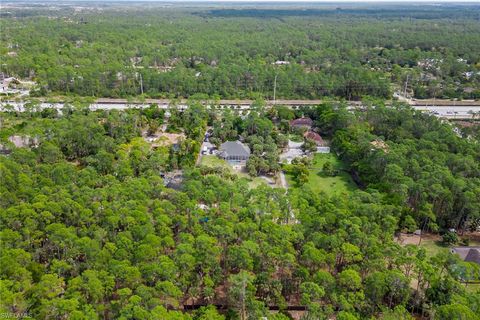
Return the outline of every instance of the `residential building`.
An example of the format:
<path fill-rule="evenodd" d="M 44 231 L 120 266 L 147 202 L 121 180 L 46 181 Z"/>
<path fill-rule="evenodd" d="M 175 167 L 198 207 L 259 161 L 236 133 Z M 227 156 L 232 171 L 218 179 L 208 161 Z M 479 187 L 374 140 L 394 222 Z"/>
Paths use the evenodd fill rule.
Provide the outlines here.
<path fill-rule="evenodd" d="M 471 262 L 476 263 L 480 265 L 480 246 L 475 246 L 471 247 L 465 246 L 467 247 L 455 247 L 451 249 L 451 253 L 456 254 L 464 261 L 467 262 Z"/>
<path fill-rule="evenodd" d="M 300 128 L 304 127 L 310 130 L 313 125 L 313 120 L 310 118 L 306 117 L 302 117 L 302 118 L 295 119 L 290 121 L 290 127 L 293 128 Z"/>
<path fill-rule="evenodd" d="M 227 141 L 221 145 L 219 151 L 220 151 L 218 155 L 223 159 L 227 160 L 230 164 L 243 164 L 247 161 L 250 156 L 250 150 L 248 146 L 239 141 Z"/>
<path fill-rule="evenodd" d="M 304 138 L 312 140 L 316 143 L 317 146 L 326 146 L 326 142 L 323 139 L 318 133 L 311 131 L 306 131 L 304 134 Z"/>
<path fill-rule="evenodd" d="M 317 147 L 317 151 L 315 152 L 322 153 L 330 153 L 330 148 L 328 145 L 318 133 L 312 131 L 308 131 L 304 133 L 304 138 L 312 140 L 316 143 Z"/>

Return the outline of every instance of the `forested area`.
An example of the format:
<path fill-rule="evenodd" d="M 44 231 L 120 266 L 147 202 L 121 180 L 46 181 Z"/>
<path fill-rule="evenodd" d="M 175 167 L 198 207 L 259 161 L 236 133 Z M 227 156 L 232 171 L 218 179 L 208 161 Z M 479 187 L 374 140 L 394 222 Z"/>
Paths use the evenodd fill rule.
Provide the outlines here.
<path fill-rule="evenodd" d="M 368 107 L 354 116 L 344 108 L 337 109 L 326 105 L 314 110 L 306 110 L 316 121 L 322 133 L 332 137 L 332 147 L 349 166 L 350 172 L 364 188 L 373 188 L 384 193 L 388 202 L 402 206 L 402 221 L 417 221 L 413 228 L 425 231 L 436 231 L 454 228 L 477 230 L 480 223 L 480 147 L 476 137 L 460 137 L 454 132 L 453 127 L 419 111 L 415 111 L 400 104 L 393 107 L 384 107 L 381 101 L 374 101 L 375 107 Z"/>
<path fill-rule="evenodd" d="M 449 122 L 413 109 L 395 98 L 479 99 L 480 95 L 480 8 L 477 4 L 404 6 L 395 4 L 370 7 L 358 4 L 304 5 L 208 6 L 143 3 L 132 4 L 83 2 L 72 4 L 7 3 L 0 13 L 0 77 L 14 77 L 36 83 L 22 109 L 6 102 L 0 114 L 0 317 L 31 319 L 68 319 L 285 320 L 289 319 L 480 320 L 480 265 L 450 252 L 454 245 L 469 246 L 480 229 L 480 127 L 474 118 Z M 98 97 L 136 99 L 171 98 L 165 110 L 154 104 L 140 108 L 91 110 L 91 103 Z M 218 153 L 221 144 L 232 140 L 248 149 L 248 158 L 239 172 Z M 324 99 L 320 106 L 293 108 L 264 102 L 271 99 Z M 253 99 L 247 110 L 215 106 L 219 99 Z M 290 142 L 300 143 L 303 156 L 286 163 L 280 160 Z M 209 166 L 198 157 L 207 143 L 213 146 L 208 156 L 222 164 Z M 62 109 L 39 108 L 42 101 L 63 100 Z M 421 244 L 430 234 L 443 242 L 433 249 Z M 418 244 L 401 242 L 401 235 L 420 234 Z M 313 126 L 293 126 L 291 120 L 307 117 Z M 274 184 L 283 172 L 293 177 L 292 183 Z M 338 179 L 315 190 L 311 185 L 338 175 Z M 350 110 L 348 100 L 362 100 L 362 105 Z M 317 154 L 319 145 L 330 147 L 330 154 Z M 324 191 L 339 181 L 336 193 Z M 184 97 L 185 109 L 175 105 Z"/>
<path fill-rule="evenodd" d="M 0 311 L 6 314 L 23 314 L 32 319 L 260 319 L 289 319 L 287 306 L 304 306 L 303 319 L 393 319 L 480 319 L 480 292 L 467 291 L 463 281 L 480 279 L 480 265 L 463 261 L 448 252 L 431 255 L 417 245 L 403 246 L 394 241 L 394 233 L 400 230 L 420 228 L 438 232 L 450 227 L 471 228 L 478 224 L 480 203 L 480 150 L 478 140 L 458 137 L 449 124 L 401 105 L 391 108 L 377 107 L 351 113 L 341 106 L 328 105 L 292 112 L 285 108 L 266 110 L 259 104 L 248 117 L 206 110 L 192 101 L 187 111 L 170 110 L 168 121 L 155 105 L 145 110 L 93 111 L 83 108 L 68 108 L 61 114 L 53 110 L 1 113 L 0 143 L 12 147 L 10 155 L 0 155 L 0 222 L 1 226 Z M 299 114 L 309 115 L 346 164 L 359 185 L 358 190 L 339 196 L 311 192 L 307 186 L 286 190 L 267 186 L 249 187 L 244 179 L 221 169 L 194 166 L 194 158 L 207 124 L 213 127 L 215 137 L 223 141 L 242 133 L 261 157 L 269 154 L 261 149 L 281 148 L 282 121 Z M 186 139 L 177 146 L 153 148 L 141 137 L 142 131 L 166 122 L 168 131 L 184 131 Z M 182 167 L 184 179 L 180 190 L 166 188 L 162 174 Z M 15 148 L 6 141 L 12 134 L 38 138 L 38 148 Z M 206 305 L 198 310 L 186 312 L 183 305 Z M 280 313 L 269 313 L 269 306 L 279 307 Z"/>
<path fill-rule="evenodd" d="M 0 19 L 0 43 L 1 71 L 8 75 L 37 81 L 40 86 L 34 95 L 73 95 L 103 97 L 189 97 L 200 92 L 214 98 L 257 98 L 272 99 L 276 82 L 276 98 L 309 99 L 328 97 L 358 100 L 367 95 L 389 99 L 395 90 L 419 98 L 441 98 L 478 99 L 480 95 L 480 25 L 478 21 L 479 7 L 475 5 L 433 7 L 426 5 L 413 8 L 393 6 L 378 9 L 321 7 L 307 10 L 303 8 L 283 8 L 254 10 L 245 8 L 223 9 L 165 7 L 153 5 L 122 7 L 92 4 L 86 8 L 33 6 L 6 10 Z"/>

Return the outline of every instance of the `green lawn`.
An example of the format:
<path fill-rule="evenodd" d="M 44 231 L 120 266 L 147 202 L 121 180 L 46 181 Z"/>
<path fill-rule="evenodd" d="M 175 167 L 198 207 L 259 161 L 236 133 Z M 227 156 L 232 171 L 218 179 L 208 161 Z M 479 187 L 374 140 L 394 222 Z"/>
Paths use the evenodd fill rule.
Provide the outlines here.
<path fill-rule="evenodd" d="M 249 188 L 252 189 L 253 189 L 263 184 L 267 184 L 267 182 L 263 179 L 259 177 L 255 177 L 255 178 L 248 177 L 247 179 L 249 180 Z"/>
<path fill-rule="evenodd" d="M 318 153 L 315 154 L 311 165 L 309 169 L 309 174 L 308 185 L 316 192 L 324 192 L 330 195 L 336 195 L 350 192 L 356 189 L 356 186 L 351 177 L 348 173 L 344 171 L 344 165 L 333 153 L 325 154 Z M 330 161 L 338 172 L 336 176 L 332 177 L 324 175 L 322 171 L 323 166 L 326 161 Z M 292 176 L 287 174 L 286 176 L 290 187 L 295 187 L 297 184 L 293 181 Z"/>
<path fill-rule="evenodd" d="M 201 157 L 200 165 L 210 167 L 219 167 L 226 168 L 233 171 L 231 167 L 229 165 L 225 160 L 221 159 L 214 155 L 205 155 Z"/>
<path fill-rule="evenodd" d="M 477 293 L 475 292 L 480 291 L 480 283 L 472 283 L 470 284 L 463 284 L 464 287 L 467 292 L 472 293 Z"/>
<path fill-rule="evenodd" d="M 289 136 L 289 140 L 291 140 L 295 142 L 303 142 L 304 140 L 303 136 L 299 134 L 295 133 L 290 133 Z"/>
<path fill-rule="evenodd" d="M 430 238 L 424 239 L 422 237 L 422 240 L 420 246 L 424 248 L 425 248 L 426 252 L 428 256 L 434 256 L 442 251 L 445 252 L 449 251 L 449 247 L 443 245 L 440 240 L 436 239 L 428 239 Z"/>
<path fill-rule="evenodd" d="M 449 251 L 451 247 L 462 246 L 463 246 L 461 239 L 460 240 L 458 244 L 450 246 L 447 246 L 442 243 L 441 238 L 440 236 L 433 237 L 431 236 L 423 236 L 422 239 L 420 246 L 424 248 L 425 248 L 426 252 L 428 256 L 433 256 L 441 252 L 447 252 Z M 479 246 L 480 244 L 480 243 L 476 241 L 470 240 L 469 246 Z"/>

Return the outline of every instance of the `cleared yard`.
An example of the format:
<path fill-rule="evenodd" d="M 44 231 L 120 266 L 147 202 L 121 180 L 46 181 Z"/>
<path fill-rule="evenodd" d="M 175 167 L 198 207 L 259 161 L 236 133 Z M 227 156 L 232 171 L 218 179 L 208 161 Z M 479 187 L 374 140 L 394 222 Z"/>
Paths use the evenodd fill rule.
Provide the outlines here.
<path fill-rule="evenodd" d="M 312 164 L 309 168 L 309 173 L 307 185 L 311 187 L 314 192 L 324 192 L 329 195 L 337 195 L 351 192 L 357 188 L 351 177 L 345 170 L 343 163 L 332 153 L 324 154 L 317 153 L 314 156 Z M 323 173 L 323 165 L 328 161 L 332 162 L 334 170 L 338 173 L 334 176 L 328 176 Z M 289 186 L 293 187 L 297 186 L 291 174 L 286 174 L 287 179 Z"/>
<path fill-rule="evenodd" d="M 472 293 L 476 293 L 474 292 L 480 291 L 480 283 L 471 283 L 469 284 L 464 284 L 465 288 L 466 291 Z"/>
<path fill-rule="evenodd" d="M 466 236 L 460 237 L 460 241 L 457 245 L 447 246 L 442 243 L 442 238 L 440 235 L 427 233 L 421 236 L 421 242 L 419 235 L 409 234 L 402 233 L 396 241 L 402 245 L 412 244 L 415 245 L 419 245 L 424 248 L 425 248 L 427 256 L 434 256 L 439 253 L 444 252 L 449 252 L 451 247 L 462 246 L 462 239 L 468 238 Z M 480 242 L 477 240 L 470 239 L 469 246 L 480 246 Z"/>
<path fill-rule="evenodd" d="M 249 188 L 255 188 L 263 184 L 268 184 L 265 180 L 260 177 L 256 177 L 254 178 L 250 177 L 247 173 L 238 171 L 233 169 L 225 160 L 221 159 L 214 155 L 203 155 L 200 161 L 200 165 L 210 167 L 221 168 L 225 168 L 231 172 L 237 174 L 239 178 L 246 178 L 249 182 Z"/>
<path fill-rule="evenodd" d="M 302 142 L 303 144 L 304 140 L 304 139 L 302 135 L 295 133 L 290 133 L 289 136 L 289 140 L 291 140 L 295 142 Z"/>
<path fill-rule="evenodd" d="M 234 170 L 231 167 L 225 160 L 221 159 L 214 155 L 203 155 L 201 158 L 200 165 L 210 167 L 219 167 L 226 168 L 232 171 Z"/>
<path fill-rule="evenodd" d="M 426 237 L 424 236 L 420 245 L 421 247 L 425 248 L 426 252 L 428 256 L 434 256 L 439 253 L 442 252 L 447 252 L 449 251 L 449 247 L 442 244 L 441 240 L 439 237 L 438 239 L 431 237 Z"/>

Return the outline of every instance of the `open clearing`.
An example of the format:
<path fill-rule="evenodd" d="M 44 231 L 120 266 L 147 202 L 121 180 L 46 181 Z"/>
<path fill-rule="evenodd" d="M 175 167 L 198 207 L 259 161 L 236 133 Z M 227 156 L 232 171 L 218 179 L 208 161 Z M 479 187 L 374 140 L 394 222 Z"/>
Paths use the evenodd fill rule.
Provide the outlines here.
<path fill-rule="evenodd" d="M 315 193 L 324 192 L 329 195 L 338 195 L 351 192 L 357 188 L 351 177 L 345 170 L 345 167 L 341 161 L 332 153 L 326 154 L 318 153 L 314 155 L 312 164 L 309 168 L 309 178 L 307 184 Z M 329 161 L 332 163 L 335 170 L 338 171 L 337 175 L 332 177 L 324 174 L 322 169 L 325 162 Z M 296 184 L 291 174 L 286 174 L 289 185 L 295 187 Z"/>
<path fill-rule="evenodd" d="M 230 166 L 228 164 L 225 160 L 221 159 L 214 155 L 203 155 L 200 162 L 200 165 L 210 167 L 217 167 L 226 168 L 231 171 L 234 169 Z"/>
<path fill-rule="evenodd" d="M 226 160 L 221 159 L 214 155 L 203 155 L 200 161 L 201 166 L 213 167 L 218 168 L 218 167 L 228 169 L 231 173 L 235 173 L 240 178 L 248 179 L 250 188 L 255 188 L 263 184 L 267 184 L 266 180 L 259 177 L 251 178 L 247 173 L 242 171 L 236 170 L 225 161 Z"/>
<path fill-rule="evenodd" d="M 429 234 L 429 233 L 421 235 L 421 242 L 419 235 L 411 234 L 401 233 L 400 238 L 396 240 L 402 245 L 406 245 L 410 244 L 415 245 L 419 245 L 425 249 L 428 256 L 434 256 L 439 253 L 444 252 L 448 252 L 452 246 L 453 247 L 462 246 L 462 239 L 470 238 L 469 246 L 480 246 L 480 242 L 479 241 L 468 236 L 459 236 L 460 240 L 457 245 L 447 246 L 442 243 L 442 237 L 437 234 Z"/>

